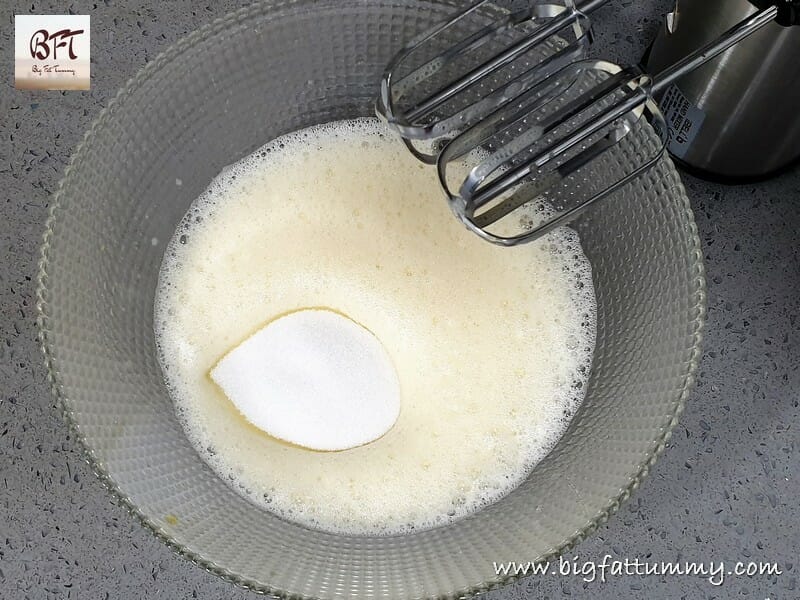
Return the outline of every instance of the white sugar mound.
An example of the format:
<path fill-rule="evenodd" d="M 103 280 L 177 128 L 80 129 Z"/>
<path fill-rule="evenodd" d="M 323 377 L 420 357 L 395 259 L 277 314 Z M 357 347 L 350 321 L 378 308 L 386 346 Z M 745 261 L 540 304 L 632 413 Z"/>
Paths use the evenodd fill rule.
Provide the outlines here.
<path fill-rule="evenodd" d="M 313 450 L 334 451 L 357 447 L 380 438 L 393 426 L 400 412 L 400 384 L 390 356 L 377 338 L 369 331 L 348 318 L 330 310 L 310 309 L 294 312 L 272 321 L 225 355 L 210 372 L 211 377 L 249 422 L 276 438 Z"/>

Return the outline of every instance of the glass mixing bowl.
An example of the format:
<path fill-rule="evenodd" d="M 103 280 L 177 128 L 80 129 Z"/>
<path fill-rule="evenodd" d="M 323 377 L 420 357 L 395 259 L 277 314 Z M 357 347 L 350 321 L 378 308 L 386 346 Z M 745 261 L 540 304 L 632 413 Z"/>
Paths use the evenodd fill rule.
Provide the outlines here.
<path fill-rule="evenodd" d="M 371 113 L 381 71 L 402 42 L 452 11 L 452 4 L 419 0 L 297 0 L 254 5 L 196 31 L 149 64 L 102 113 L 75 154 L 53 202 L 42 253 L 39 293 L 40 331 L 49 374 L 67 418 L 98 474 L 142 522 L 177 551 L 210 571 L 253 589 L 281 596 L 343 598 L 460 596 L 485 590 L 515 577 L 495 575 L 493 562 L 544 560 L 571 547 L 609 517 L 639 484 L 665 444 L 683 406 L 697 366 L 704 313 L 704 276 L 696 227 L 679 177 L 668 160 L 575 223 L 592 266 L 598 305 L 597 344 L 586 399 L 562 439 L 519 488 L 495 504 L 450 525 L 406 535 L 381 537 L 333 535 L 286 522 L 246 501 L 219 479 L 194 451 L 175 416 L 156 357 L 152 324 L 154 292 L 164 247 L 187 208 L 221 169 L 277 136 L 316 123 Z M 644 130 L 626 151 L 635 152 L 654 140 Z"/>

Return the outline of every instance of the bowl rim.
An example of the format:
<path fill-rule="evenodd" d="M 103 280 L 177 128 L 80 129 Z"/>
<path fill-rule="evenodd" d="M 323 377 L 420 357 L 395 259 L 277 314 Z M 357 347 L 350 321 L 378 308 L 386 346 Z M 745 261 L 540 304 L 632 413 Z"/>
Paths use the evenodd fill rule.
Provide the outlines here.
<path fill-rule="evenodd" d="M 66 188 L 73 177 L 72 173 L 84 161 L 89 143 L 113 116 L 119 103 L 143 86 L 154 73 L 189 49 L 196 43 L 216 35 L 231 26 L 256 16 L 271 13 L 277 17 L 279 10 L 305 8 L 312 11 L 320 8 L 320 3 L 313 0 L 262 0 L 219 17 L 177 40 L 130 78 L 102 110 L 76 145 L 51 200 L 39 254 L 36 290 L 37 338 L 43 357 L 48 382 L 69 432 L 74 438 L 79 452 L 111 496 L 157 538 L 177 554 L 208 572 L 241 588 L 280 600 L 292 600 L 306 597 L 250 579 L 218 565 L 172 539 L 158 524 L 140 510 L 117 484 L 113 477 L 105 468 L 85 439 L 71 403 L 64 391 L 48 335 L 49 325 L 47 283 L 51 240 L 57 220 L 56 215 Z M 693 343 L 682 388 L 668 421 L 643 457 L 638 469 L 624 489 L 596 513 L 594 517 L 555 548 L 540 557 L 538 563 L 547 562 L 570 550 L 608 520 L 639 486 L 664 450 L 692 392 L 701 356 L 706 312 L 706 281 L 700 241 L 694 216 L 683 184 L 677 176 L 676 187 L 680 196 L 679 211 L 686 216 L 689 229 L 691 265 L 695 287 L 689 295 L 697 300 L 691 310 L 696 313 L 691 323 Z M 531 575 L 507 574 L 485 582 L 441 595 L 436 598 L 464 598 L 473 597 L 528 577 Z M 421 0 L 445 6 L 457 6 L 456 0 Z M 669 169 L 676 170 L 670 162 Z"/>

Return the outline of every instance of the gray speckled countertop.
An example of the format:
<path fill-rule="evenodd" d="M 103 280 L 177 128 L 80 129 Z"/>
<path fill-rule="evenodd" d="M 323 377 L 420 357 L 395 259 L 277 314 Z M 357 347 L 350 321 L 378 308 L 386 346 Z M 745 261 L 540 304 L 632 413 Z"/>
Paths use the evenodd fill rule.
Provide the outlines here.
<path fill-rule="evenodd" d="M 34 280 L 38 249 L 49 198 L 73 149 L 93 119 L 127 79 L 176 39 L 246 2 L 231 0 L 51 2 L 4 0 L 0 8 L 0 276 L 0 598 L 12 600 L 57 598 L 138 600 L 142 598 L 256 598 L 191 565 L 160 543 L 111 499 L 83 461 L 54 406 L 35 339 Z M 800 385 L 800 256 L 800 169 L 765 184 L 726 188 L 685 177 L 698 222 L 708 271 L 709 309 L 705 348 L 696 389 L 666 452 L 636 495 L 603 527 L 576 550 L 579 561 L 602 560 L 603 555 L 652 561 L 776 561 L 784 573 L 778 576 L 729 577 L 717 588 L 701 577 L 610 577 L 606 583 L 584 583 L 580 577 L 534 577 L 489 595 L 491 599 L 534 598 L 617 599 L 630 598 L 792 600 L 800 597 Z M 13 14 L 64 14 L 92 14 L 92 88 L 90 92 L 26 92 L 12 88 Z M 638 61 L 670 0 L 615 0 L 596 17 L 600 52 L 617 60 Z"/>

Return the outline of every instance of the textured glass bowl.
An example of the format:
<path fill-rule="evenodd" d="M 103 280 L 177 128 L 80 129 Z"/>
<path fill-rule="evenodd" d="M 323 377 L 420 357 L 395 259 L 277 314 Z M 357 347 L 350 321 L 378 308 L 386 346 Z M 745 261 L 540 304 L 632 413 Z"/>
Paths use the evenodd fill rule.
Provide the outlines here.
<path fill-rule="evenodd" d="M 459 596 L 479 592 L 514 578 L 495 575 L 493 561 L 546 559 L 571 547 L 615 511 L 641 481 L 666 442 L 686 399 L 697 364 L 704 311 L 704 275 L 695 224 L 676 171 L 667 159 L 639 182 L 587 214 L 576 225 L 592 265 L 599 309 L 596 352 L 586 399 L 560 443 L 520 487 L 496 504 L 451 525 L 409 535 L 386 537 L 341 536 L 312 530 L 282 520 L 244 500 L 215 475 L 193 450 L 175 417 L 155 355 L 152 322 L 154 290 L 165 244 L 190 203 L 221 169 L 279 135 L 319 122 L 370 114 L 382 69 L 401 43 L 450 11 L 452 5 L 416 0 L 303 0 L 254 5 L 196 31 L 148 65 L 101 114 L 76 152 L 53 202 L 42 253 L 39 293 L 40 329 L 49 375 L 68 420 L 98 473 L 134 514 L 176 550 L 211 571 L 252 589 L 282 596 L 342 598 Z M 644 130 L 618 158 L 619 169 L 627 152 L 637 152 L 654 141 Z"/>

